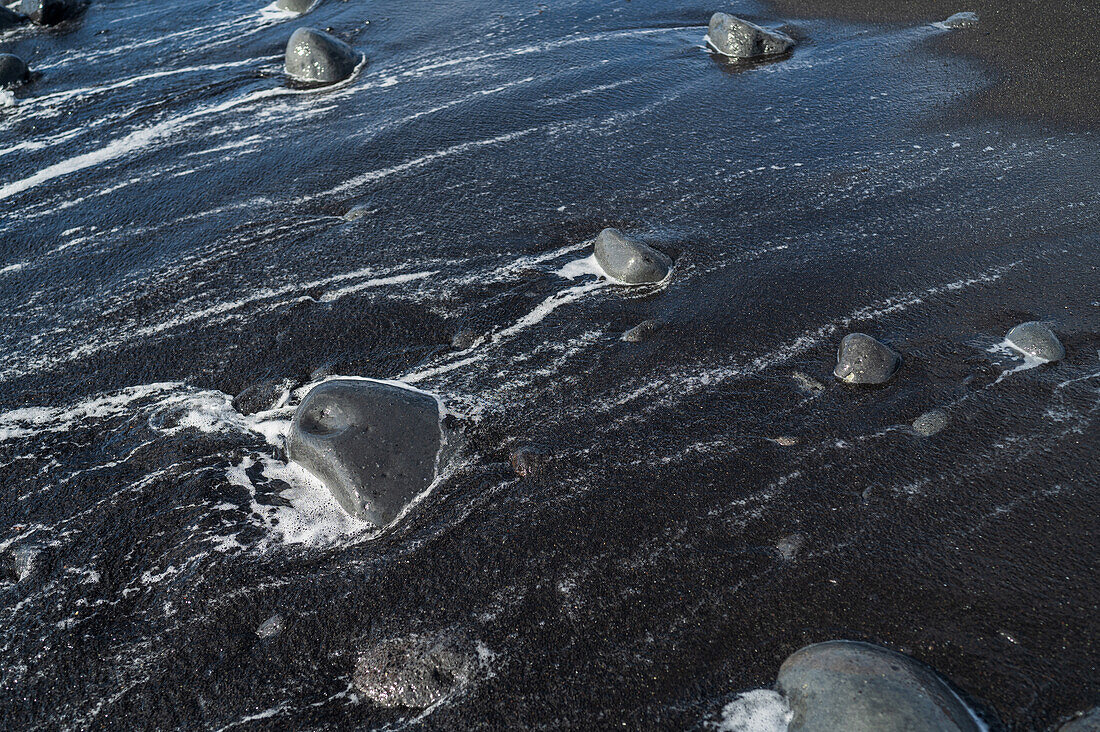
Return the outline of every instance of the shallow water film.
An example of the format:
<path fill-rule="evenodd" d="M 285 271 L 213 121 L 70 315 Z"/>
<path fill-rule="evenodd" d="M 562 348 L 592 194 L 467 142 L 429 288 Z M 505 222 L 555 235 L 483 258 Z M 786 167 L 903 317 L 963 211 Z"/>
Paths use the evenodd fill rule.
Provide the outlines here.
<path fill-rule="evenodd" d="M 962 6 L 899 18 L 825 17 L 792 6 L 591 0 L 415 3 L 322 0 L 302 17 L 254 2 L 94 0 L 82 15 L 58 26 L 0 29 L 0 51 L 20 55 L 37 77 L 0 96 L 0 708 L 5 729 L 784 729 L 791 716 L 773 686 L 781 662 L 802 645 L 836 639 L 871 641 L 915 657 L 938 671 L 992 729 L 1049 730 L 1099 702 L 1100 561 L 1100 143 L 1090 124 L 999 112 L 1007 72 L 955 48 L 983 28 L 937 24 Z M 432 486 L 386 529 L 354 519 L 284 448 L 294 409 L 313 385 L 337 376 L 407 384 L 437 397 L 449 439 Z M 365 57 L 350 79 L 317 89 L 287 81 L 282 65 L 288 37 L 303 25 L 324 29 Z M 734 63 L 705 48 L 707 21 L 719 9 L 793 37 L 794 51 L 761 63 Z M 674 265 L 665 281 L 630 287 L 602 276 L 591 247 L 606 226 L 667 256 Z M 842 337 L 862 331 L 900 354 L 900 368 L 881 386 L 852 386 L 833 377 Z M 1066 350 L 1058 363 L 1024 356 L 1005 340 L 1010 328 L 1030 320 L 1048 324 Z M 938 409 L 934 434 L 912 423 Z"/>

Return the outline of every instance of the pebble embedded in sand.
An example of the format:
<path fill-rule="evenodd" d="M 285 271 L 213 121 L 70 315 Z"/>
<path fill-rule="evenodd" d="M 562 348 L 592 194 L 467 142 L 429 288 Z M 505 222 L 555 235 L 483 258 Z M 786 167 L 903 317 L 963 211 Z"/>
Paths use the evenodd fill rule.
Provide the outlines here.
<path fill-rule="evenodd" d="M 941 24 L 944 28 L 955 29 L 969 28 L 977 25 L 979 20 L 977 13 L 968 11 L 956 13 L 944 20 Z"/>
<path fill-rule="evenodd" d="M 21 11 L 33 22 L 40 25 L 56 25 L 80 13 L 86 7 L 86 3 L 75 0 L 22 0 Z"/>
<path fill-rule="evenodd" d="M 548 451 L 538 445 L 523 445 L 511 452 L 508 459 L 518 477 L 536 477 L 545 470 L 550 459 Z"/>
<path fill-rule="evenodd" d="M 949 417 L 946 411 L 939 409 L 933 409 L 917 417 L 912 424 L 914 431 L 923 436 L 930 436 L 943 430 L 949 423 Z"/>
<path fill-rule="evenodd" d="M 287 45 L 285 56 L 285 73 L 296 81 L 319 84 L 332 84 L 346 79 L 351 76 L 361 60 L 361 56 L 346 43 L 322 31 L 311 28 L 299 28 L 292 35 Z"/>
<path fill-rule="evenodd" d="M 285 623 L 283 617 L 279 614 L 275 614 L 263 622 L 256 631 L 259 637 L 265 639 L 279 635 L 283 631 Z"/>
<path fill-rule="evenodd" d="M 286 379 L 270 379 L 247 387 L 235 396 L 232 401 L 232 406 L 243 415 L 250 415 L 273 408 L 286 391 L 293 386 L 293 382 Z"/>
<path fill-rule="evenodd" d="M 784 54 L 794 46 L 794 40 L 785 34 L 777 31 L 771 31 L 726 13 L 718 12 L 711 17 L 706 41 L 717 52 L 734 59 L 746 60 Z"/>
<path fill-rule="evenodd" d="M 969 711 L 946 684 L 931 669 L 908 657 L 878 646 L 853 641 L 830 641 L 804 647 L 790 656 L 781 666 L 776 686 L 787 698 L 794 716 L 788 728 L 792 732 L 979 732 Z"/>
<path fill-rule="evenodd" d="M 834 370 L 835 377 L 847 383 L 872 385 L 883 384 L 890 380 L 901 364 L 901 357 L 889 347 L 870 336 L 862 333 L 851 333 L 843 339 L 838 350 L 837 365 Z"/>
<path fill-rule="evenodd" d="M 398 386 L 366 380 L 336 379 L 317 385 L 308 393 L 296 410 L 287 440 L 288 456 L 320 479 L 348 514 L 381 526 L 388 525 L 418 496 L 428 489 L 435 477 L 437 459 L 443 440 L 438 402 L 431 395 Z"/>
<path fill-rule="evenodd" d="M 1065 357 L 1065 350 L 1056 335 L 1045 325 L 1039 322 L 1029 322 L 1018 325 L 1010 330 L 1006 338 L 1008 345 L 1025 355 L 1047 362 L 1059 361 Z"/>
<path fill-rule="evenodd" d="M 358 204 L 349 209 L 343 216 L 344 221 L 354 221 L 364 217 L 370 212 L 370 208 L 364 204 Z"/>
<path fill-rule="evenodd" d="M 319 0 L 276 0 L 275 4 L 277 8 L 284 11 L 291 12 L 301 15 L 312 9 Z"/>
<path fill-rule="evenodd" d="M 652 319 L 647 319 L 625 332 L 622 336 L 622 340 L 627 342 L 638 343 L 644 341 L 661 330 L 664 325 L 660 320 Z"/>
<path fill-rule="evenodd" d="M 25 62 L 20 58 L 12 54 L 0 54 L 0 89 L 7 89 L 17 87 L 29 81 L 30 77 L 30 72 Z"/>
<path fill-rule="evenodd" d="M 668 256 L 642 243 L 627 238 L 619 231 L 613 228 L 604 228 L 595 239 L 594 252 L 597 263 L 607 276 L 624 284 L 646 284 L 659 283 L 667 278 L 672 266 L 672 261 Z"/>
<path fill-rule="evenodd" d="M 417 709 L 428 707 L 468 682 L 476 667 L 472 645 L 460 636 L 445 634 L 434 637 L 416 635 L 382 641 L 360 654 L 353 676 L 353 684 L 357 690 L 377 704 L 386 708 L 401 707 Z"/>

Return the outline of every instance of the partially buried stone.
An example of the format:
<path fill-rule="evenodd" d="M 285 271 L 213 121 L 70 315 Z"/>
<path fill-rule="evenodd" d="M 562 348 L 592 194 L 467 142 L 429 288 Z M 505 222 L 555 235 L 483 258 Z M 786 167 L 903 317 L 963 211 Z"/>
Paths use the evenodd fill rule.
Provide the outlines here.
<path fill-rule="evenodd" d="M 17 56 L 10 54 L 0 54 L 0 88 L 6 89 L 16 87 L 27 82 L 30 77 L 30 72 L 25 62 Z"/>
<path fill-rule="evenodd" d="M 863 333 L 851 333 L 843 339 L 838 350 L 837 365 L 834 370 L 835 377 L 847 383 L 873 385 L 882 384 L 890 380 L 901 364 L 901 357 L 886 345 Z"/>
<path fill-rule="evenodd" d="M 958 29 L 974 27 L 978 24 L 979 18 L 975 12 L 967 12 L 955 13 L 942 22 L 943 27 L 951 29 Z"/>
<path fill-rule="evenodd" d="M 523 445 L 512 451 L 509 456 L 509 460 L 516 474 L 521 477 L 537 477 L 545 468 L 549 460 L 549 452 L 538 445 Z"/>
<path fill-rule="evenodd" d="M 40 25 L 55 25 L 75 16 L 85 9 L 86 3 L 81 0 L 22 0 L 21 11 L 33 22 Z"/>
<path fill-rule="evenodd" d="M 362 57 L 347 44 L 325 32 L 311 28 L 300 28 L 292 34 L 287 46 L 285 57 L 285 70 L 288 76 L 297 81 L 318 84 L 329 84 L 341 81 L 351 76 Z"/>
<path fill-rule="evenodd" d="M 299 14 L 303 14 L 312 9 L 319 0 L 276 0 L 276 6 L 278 9 Z"/>
<path fill-rule="evenodd" d="M 646 284 L 660 282 L 667 278 L 673 263 L 669 257 L 644 244 L 627 238 L 619 231 L 613 228 L 606 228 L 600 232 L 595 241 L 594 250 L 596 261 L 607 276 L 625 284 Z"/>
<path fill-rule="evenodd" d="M 381 641 L 360 655 L 353 677 L 353 683 L 357 690 L 382 707 L 402 707 L 418 709 L 429 706 L 466 683 L 472 675 L 475 665 L 469 643 L 460 637 L 445 635 L 436 637 L 412 636 Z"/>
<path fill-rule="evenodd" d="M 349 209 L 343 216 L 344 220 L 349 221 L 357 220 L 366 216 L 370 211 L 369 206 L 362 204 L 358 204 Z"/>
<path fill-rule="evenodd" d="M 795 43 L 792 38 L 781 32 L 768 30 L 749 22 L 726 13 L 718 12 L 711 17 L 706 41 L 716 51 L 731 58 L 743 60 L 781 55 L 789 51 Z"/>
<path fill-rule="evenodd" d="M 263 622 L 257 630 L 257 634 L 260 638 L 267 639 L 278 635 L 283 631 L 284 625 L 284 618 L 279 614 L 275 614 Z"/>
<path fill-rule="evenodd" d="M 1065 357 L 1065 350 L 1056 335 L 1046 326 L 1039 322 L 1027 322 L 1014 327 L 1008 332 L 1006 340 L 1011 347 L 1024 354 L 1048 362 L 1059 361 Z"/>
<path fill-rule="evenodd" d="M 847 641 L 830 641 L 801 648 L 784 662 L 778 676 L 778 688 L 787 698 L 794 716 L 788 728 L 792 732 L 975 732 L 979 729 L 969 711 L 952 691 L 931 669 L 908 657 L 871 644 Z"/>
<path fill-rule="evenodd" d="M 912 424 L 914 431 L 923 436 L 930 436 L 943 430 L 949 423 L 948 413 L 941 409 L 933 409 L 917 417 Z"/>
<path fill-rule="evenodd" d="M 249 415 L 268 410 L 274 407 L 285 392 L 293 384 L 289 380 L 271 379 L 249 386 L 234 397 L 232 401 L 232 406 L 243 415 Z"/>
<path fill-rule="evenodd" d="M 320 479 L 345 510 L 352 515 L 380 526 L 388 525 L 418 496 L 430 486 L 435 477 L 437 458 L 443 442 L 439 405 L 433 396 L 402 387 L 368 380 L 335 379 L 313 387 L 296 410 L 287 440 L 288 456 Z"/>
<path fill-rule="evenodd" d="M 660 320 L 652 319 L 647 319 L 624 333 L 621 340 L 634 343 L 643 342 L 662 329 L 664 324 Z"/>

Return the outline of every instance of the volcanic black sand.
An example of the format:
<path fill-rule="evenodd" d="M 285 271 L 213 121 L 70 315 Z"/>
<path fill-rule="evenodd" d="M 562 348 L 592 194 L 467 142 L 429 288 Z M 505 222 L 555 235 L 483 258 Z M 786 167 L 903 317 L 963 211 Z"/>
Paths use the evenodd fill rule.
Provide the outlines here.
<path fill-rule="evenodd" d="M 1083 3 L 839 3 L 713 6 L 692 2 L 323 2 L 299 20 L 247 3 L 95 0 L 81 18 L 48 31 L 24 26 L 0 35 L 0 51 L 22 56 L 40 76 L 0 102 L 0 628 L 0 714 L 7 729 L 709 729 L 738 694 L 772 685 L 782 660 L 808 642 L 865 639 L 914 656 L 946 677 L 994 727 L 1047 730 L 1100 701 L 1097 661 L 1100 503 L 1100 145 L 1094 129 L 1096 14 Z M 433 490 L 391 528 L 380 532 L 345 515 L 317 482 L 287 459 L 281 443 L 305 388 L 331 376 L 395 379 L 440 396 L 459 442 Z M 281 69 L 287 38 L 301 25 L 327 29 L 370 59 L 351 80 L 319 91 L 289 87 Z M 707 20 L 715 9 L 788 30 L 800 41 L 791 56 L 760 65 L 729 65 L 702 47 Z M 584 262 L 605 226 L 652 246 L 675 260 L 668 282 L 629 289 L 596 277 Z M 887 385 L 857 389 L 832 378 L 838 343 L 859 330 L 897 350 L 903 365 Z M 380 694 L 373 660 L 412 655 L 438 665 L 430 693 Z M 1065 360 L 1035 367 L 1003 344 L 1010 327 L 1046 321 L 1065 345 Z M 912 431 L 914 418 L 943 408 L 949 426 L 928 438 Z M 975 29 L 947 30 L 933 23 L 965 9 L 982 16 Z M 243 416 L 230 400 L 250 386 L 249 405 L 270 395 L 273 409 Z M 637 342 L 621 336 L 647 319 L 663 323 Z"/>

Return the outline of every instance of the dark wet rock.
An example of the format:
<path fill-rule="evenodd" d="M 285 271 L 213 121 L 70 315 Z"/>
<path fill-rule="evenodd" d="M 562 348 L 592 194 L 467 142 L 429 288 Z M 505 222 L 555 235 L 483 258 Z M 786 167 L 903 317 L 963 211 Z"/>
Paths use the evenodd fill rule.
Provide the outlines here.
<path fill-rule="evenodd" d="M 428 488 L 435 477 L 437 456 L 443 443 L 439 405 L 433 397 L 407 388 L 365 380 L 335 379 L 314 387 L 297 408 L 287 440 L 287 455 L 320 479 L 349 514 L 383 527 L 393 521 L 409 503 Z"/>
<path fill-rule="evenodd" d="M 32 546 L 22 546 L 8 549 L 0 552 L 0 580 L 13 583 L 23 580 L 31 573 L 35 561 L 40 550 Z"/>
<path fill-rule="evenodd" d="M 0 31 L 20 25 L 24 23 L 28 20 L 25 16 L 0 5 Z"/>
<path fill-rule="evenodd" d="M 368 214 L 370 210 L 369 206 L 363 204 L 359 204 L 354 206 L 344 214 L 343 219 L 347 221 L 354 221 L 364 217 Z"/>
<path fill-rule="evenodd" d="M 299 14 L 303 14 L 312 9 L 319 0 L 276 0 L 275 4 L 278 9 Z"/>
<path fill-rule="evenodd" d="M 521 477 L 535 477 L 545 470 L 550 460 L 550 452 L 543 447 L 536 445 L 523 445 L 511 451 L 509 458 L 510 463 L 517 475 Z"/>
<path fill-rule="evenodd" d="M 624 333 L 621 340 L 634 343 L 643 342 L 658 332 L 664 327 L 664 323 L 659 320 L 653 319 L 647 319 Z"/>
<path fill-rule="evenodd" d="M 329 84 L 338 82 L 350 77 L 360 62 L 361 56 L 344 42 L 324 32 L 311 28 L 300 28 L 292 34 L 287 46 L 285 57 L 285 71 L 292 79 L 306 83 Z"/>
<path fill-rule="evenodd" d="M 259 637 L 265 639 L 279 635 L 283 631 L 285 624 L 283 617 L 279 614 L 275 614 L 263 622 L 256 631 Z"/>
<path fill-rule="evenodd" d="M 594 249 L 597 262 L 608 277 L 626 284 L 644 284 L 661 282 L 667 277 L 673 264 L 669 257 L 642 243 L 627 239 L 618 229 L 606 228 L 596 237 Z"/>
<path fill-rule="evenodd" d="M 431 705 L 468 682 L 476 667 L 474 648 L 466 639 L 452 635 L 430 636 L 411 635 L 407 637 L 382 641 L 360 654 L 353 677 L 353 683 L 357 690 L 375 703 L 385 707 L 402 707 L 420 709 Z"/>
<path fill-rule="evenodd" d="M 977 13 L 969 12 L 961 12 L 953 14 L 941 23 L 943 27 L 951 29 L 958 29 L 974 27 L 978 24 L 979 19 Z"/>
<path fill-rule="evenodd" d="M 1100 732 L 1100 707 L 1096 707 L 1063 725 L 1059 728 L 1058 732 Z"/>
<path fill-rule="evenodd" d="M 1028 356 L 1050 362 L 1059 361 L 1065 357 L 1065 350 L 1056 335 L 1045 325 L 1039 322 L 1027 322 L 1012 328 L 1007 335 L 1007 341 L 1012 348 Z"/>
<path fill-rule="evenodd" d="M 30 78 L 30 72 L 25 62 L 17 56 L 10 54 L 0 54 L 0 88 L 8 89 L 16 87 L 27 82 Z"/>
<path fill-rule="evenodd" d="M 890 380 L 901 364 L 901 358 L 895 351 L 879 341 L 863 333 L 853 333 L 844 337 L 838 350 L 837 365 L 834 370 L 835 377 L 847 383 L 856 384 L 883 384 Z"/>
<path fill-rule="evenodd" d="M 707 37 L 708 44 L 716 51 L 731 58 L 743 60 L 781 55 L 789 51 L 794 45 L 794 40 L 789 36 L 781 32 L 768 30 L 749 22 L 725 13 L 719 12 L 711 16 Z"/>
<path fill-rule="evenodd" d="M 912 659 L 884 648 L 861 642 L 831 641 L 802 648 L 787 659 L 779 670 L 777 687 L 787 698 L 794 716 L 788 728 L 792 732 L 976 732 L 978 728 L 968 710 L 945 683 L 929 668 Z"/>
<path fill-rule="evenodd" d="M 285 392 L 294 383 L 284 379 L 271 379 L 249 386 L 234 397 L 232 401 L 232 406 L 243 415 L 249 415 L 268 410 L 274 407 Z"/>
<path fill-rule="evenodd" d="M 946 411 L 939 409 L 933 409 L 917 417 L 912 424 L 914 431 L 923 436 L 931 436 L 943 430 L 949 423 L 949 417 Z"/>
<path fill-rule="evenodd" d="M 79 0 L 22 0 L 21 11 L 33 22 L 40 25 L 55 25 L 76 16 L 86 8 L 86 3 Z"/>
<path fill-rule="evenodd" d="M 806 540 L 804 535 L 800 533 L 795 533 L 780 540 L 777 544 L 776 548 L 782 558 L 788 561 L 795 559 L 804 546 Z"/>

